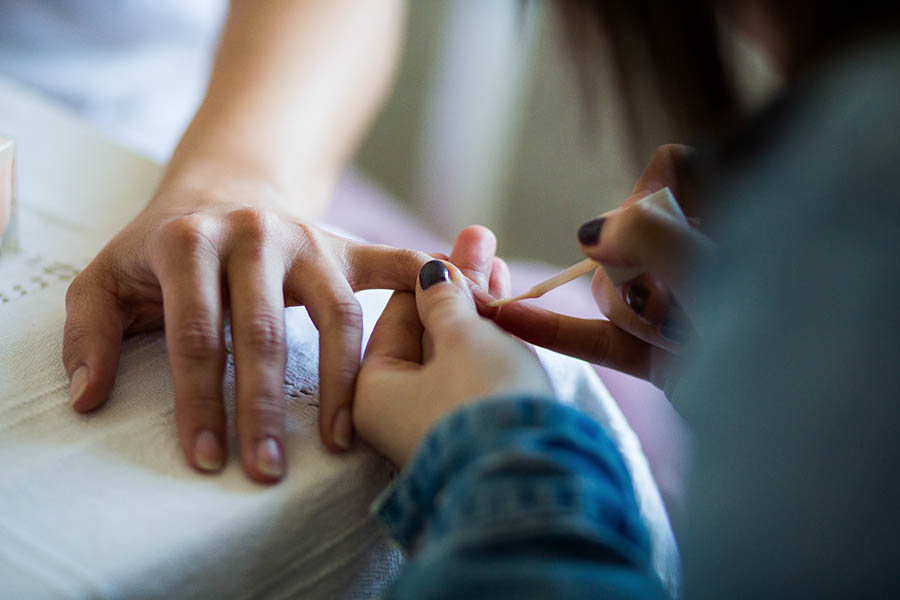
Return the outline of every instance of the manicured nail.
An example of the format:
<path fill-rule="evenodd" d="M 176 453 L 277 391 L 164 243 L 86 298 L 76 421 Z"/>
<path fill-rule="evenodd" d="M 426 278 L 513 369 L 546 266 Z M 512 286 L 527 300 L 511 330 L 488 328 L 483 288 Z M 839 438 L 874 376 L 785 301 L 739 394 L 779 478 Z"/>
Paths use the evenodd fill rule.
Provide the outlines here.
<path fill-rule="evenodd" d="M 196 466 L 203 471 L 211 472 L 220 470 L 224 463 L 224 458 L 222 446 L 216 434 L 210 430 L 204 429 L 197 433 L 194 444 L 194 458 Z"/>
<path fill-rule="evenodd" d="M 70 381 L 70 401 L 73 405 L 77 403 L 85 392 L 88 383 L 89 375 L 89 367 L 86 365 L 82 365 L 75 370 Z"/>
<path fill-rule="evenodd" d="M 335 443 L 341 448 L 345 450 L 349 449 L 353 437 L 352 422 L 350 411 L 346 408 L 341 408 L 337 414 L 333 422 L 333 434 Z"/>
<path fill-rule="evenodd" d="M 450 274 L 445 264 L 439 260 L 432 260 L 425 264 L 421 269 L 419 275 L 420 284 L 423 291 L 438 283 L 445 281 L 450 281 Z"/>
<path fill-rule="evenodd" d="M 627 305 L 638 315 L 643 315 L 646 306 L 646 302 L 649 294 L 647 290 L 644 286 L 637 284 L 632 284 L 627 287 L 624 298 Z"/>
<path fill-rule="evenodd" d="M 605 221 L 605 217 L 599 217 L 588 221 L 581 225 L 578 231 L 578 238 L 580 243 L 585 246 L 591 246 L 596 244 L 599 240 L 602 227 Z"/>
<path fill-rule="evenodd" d="M 284 462 L 281 450 L 277 441 L 273 438 L 266 438 L 258 443 L 256 451 L 256 463 L 257 467 L 262 474 L 272 478 L 279 478 L 283 475 L 284 469 Z"/>
<path fill-rule="evenodd" d="M 681 321 L 676 319 L 666 318 L 661 324 L 659 328 L 660 335 L 669 341 L 678 344 L 682 344 L 685 340 L 688 333 L 688 329 Z"/>

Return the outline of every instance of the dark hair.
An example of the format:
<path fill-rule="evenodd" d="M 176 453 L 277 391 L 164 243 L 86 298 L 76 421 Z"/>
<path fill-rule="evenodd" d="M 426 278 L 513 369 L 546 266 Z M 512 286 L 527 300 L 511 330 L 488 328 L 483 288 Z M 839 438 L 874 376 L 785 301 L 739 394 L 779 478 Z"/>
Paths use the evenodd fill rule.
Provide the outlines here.
<path fill-rule="evenodd" d="M 726 123 L 740 113 L 739 96 L 728 46 L 720 38 L 716 9 L 733 6 L 726 0 L 556 0 L 563 22 L 566 42 L 576 60 L 584 99 L 590 113 L 597 91 L 597 82 L 587 57 L 605 44 L 611 57 L 634 138 L 642 142 L 648 141 L 648 111 L 660 113 L 682 133 L 699 134 Z M 900 4 L 894 0 L 815 1 L 811 0 L 756 0 L 790 37 L 799 63 L 789 67 L 796 70 L 817 58 L 879 29 L 896 27 L 900 16 Z"/>

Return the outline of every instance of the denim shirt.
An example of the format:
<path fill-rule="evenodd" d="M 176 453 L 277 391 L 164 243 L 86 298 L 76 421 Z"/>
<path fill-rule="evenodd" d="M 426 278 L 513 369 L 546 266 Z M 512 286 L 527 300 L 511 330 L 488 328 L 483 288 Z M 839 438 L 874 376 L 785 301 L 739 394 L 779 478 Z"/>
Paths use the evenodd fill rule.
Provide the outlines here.
<path fill-rule="evenodd" d="M 410 558 L 388 593 L 389 598 L 645 598 L 666 597 L 662 587 L 650 566 L 650 542 L 639 514 L 626 465 L 602 427 L 586 415 L 549 398 L 521 396 L 491 398 L 463 407 L 436 423 L 405 470 L 375 503 L 374 510 Z"/>

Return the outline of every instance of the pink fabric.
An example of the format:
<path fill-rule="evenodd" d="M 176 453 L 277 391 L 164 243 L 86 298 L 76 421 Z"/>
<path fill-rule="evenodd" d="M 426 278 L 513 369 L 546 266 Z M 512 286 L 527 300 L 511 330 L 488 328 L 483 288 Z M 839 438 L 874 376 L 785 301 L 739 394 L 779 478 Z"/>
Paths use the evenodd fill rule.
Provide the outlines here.
<path fill-rule="evenodd" d="M 652 471 L 672 519 L 677 520 L 683 505 L 684 483 L 690 452 L 690 436 L 684 423 L 660 390 L 645 381 L 602 367 L 596 367 L 598 373 L 640 439 Z M 324 220 L 370 241 L 432 252 L 449 253 L 452 244 L 435 233 L 411 215 L 371 182 L 352 170 L 342 178 L 330 210 Z M 588 282 L 583 278 L 532 302 L 554 311 L 584 318 L 601 318 L 591 295 Z M 560 268 L 541 263 L 521 261 L 509 261 L 514 293 L 518 293 L 557 272 Z"/>

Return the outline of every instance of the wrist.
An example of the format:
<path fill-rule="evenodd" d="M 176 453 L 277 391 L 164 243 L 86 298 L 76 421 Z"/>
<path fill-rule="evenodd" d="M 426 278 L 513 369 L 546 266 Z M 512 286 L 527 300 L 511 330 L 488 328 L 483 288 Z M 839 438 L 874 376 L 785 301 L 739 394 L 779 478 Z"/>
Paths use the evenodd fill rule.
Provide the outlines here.
<path fill-rule="evenodd" d="M 176 162 L 173 158 L 150 204 L 192 209 L 198 205 L 221 205 L 246 206 L 275 211 L 298 220 L 313 220 L 319 217 L 326 209 L 334 187 L 334 177 L 320 174 L 294 178 L 290 180 L 281 176 L 276 170 L 252 162 L 219 158 L 193 158 L 189 160 Z"/>

